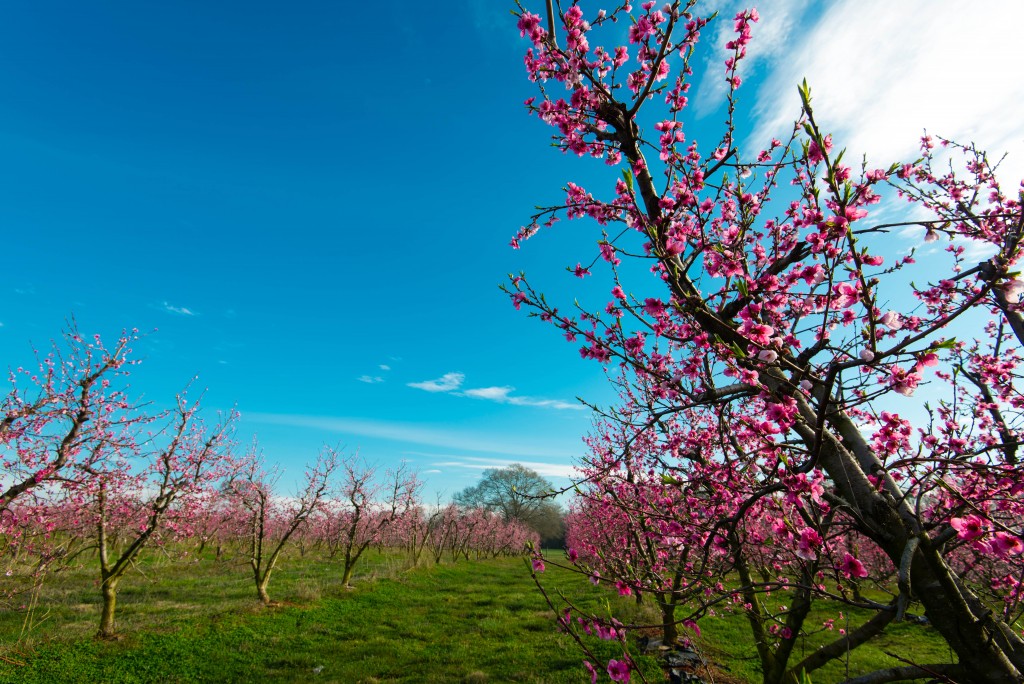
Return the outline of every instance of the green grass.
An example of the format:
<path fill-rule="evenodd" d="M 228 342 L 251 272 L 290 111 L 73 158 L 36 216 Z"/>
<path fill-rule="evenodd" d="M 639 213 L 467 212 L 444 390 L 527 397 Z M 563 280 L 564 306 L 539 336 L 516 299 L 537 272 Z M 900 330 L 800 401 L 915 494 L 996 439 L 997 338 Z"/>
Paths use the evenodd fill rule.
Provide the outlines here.
<path fill-rule="evenodd" d="M 957 662 L 954 655 L 937 631 L 927 625 L 907 621 L 888 624 L 884 632 L 867 643 L 811 673 L 812 682 L 835 682 L 883 668 L 904 666 L 910 663 L 928 664 Z M 762 682 L 761 668 L 746 617 L 738 611 L 703 619 L 700 623 L 702 634 L 697 642 L 719 670 L 743 682 Z M 839 629 L 852 631 L 874 616 L 871 611 L 818 602 L 805 622 L 805 630 L 814 633 L 800 637 L 789 664 L 794 666 L 818 648 L 840 638 Z M 821 625 L 829 618 L 835 619 L 833 630 L 825 630 Z M 839 609 L 843 611 L 844 620 L 837 619 Z M 784 601 L 781 597 L 772 606 Z M 879 601 L 883 596 L 874 596 Z"/>
<path fill-rule="evenodd" d="M 531 580 L 524 559 L 500 559 L 402 570 L 402 561 L 394 556 L 374 554 L 367 559 L 354 591 L 340 587 L 338 563 L 314 558 L 289 558 L 271 583 L 271 596 L 282 604 L 268 609 L 258 606 L 246 567 L 207 559 L 187 567 L 152 560 L 126 582 L 119 601 L 119 642 L 92 640 L 98 618 L 98 593 L 86 571 L 51 578 L 39 610 L 51 613 L 19 651 L 6 650 L 8 662 L 0 663 L 0 682 L 493 682 L 586 682 L 579 647 L 567 636 L 557 632 L 553 616 Z M 553 568 L 543 575 L 547 589 L 583 597 L 582 605 L 600 611 L 609 594 L 590 586 L 584 578 Z M 0 614 L 3 642 L 12 646 L 21 625 L 17 610 Z M 594 641 L 602 659 L 616 657 L 617 644 Z M 652 659 L 644 658 L 640 663 L 656 682 L 661 672 Z M 625 611 L 630 603 L 612 601 Z"/>
<path fill-rule="evenodd" d="M 0 682 L 367 682 L 586 682 L 582 652 L 572 639 L 556 630 L 554 615 L 534 585 L 524 558 L 410 566 L 402 555 L 369 551 L 357 568 L 353 590 L 340 585 L 340 562 L 311 553 L 301 557 L 294 549 L 282 561 L 269 587 L 275 606 L 265 609 L 256 599 L 250 570 L 239 556 L 177 563 L 160 552 L 152 552 L 123 581 L 118 607 L 119 641 L 105 642 L 93 639 L 99 617 L 99 594 L 91 558 L 81 557 L 80 565 L 48 577 L 34 616 L 43 621 L 20 640 L 24 610 L 0 610 Z M 906 664 L 887 653 L 920 663 L 952 662 L 944 641 L 928 626 L 899 622 L 865 646 L 813 673 L 813 682 L 832 682 L 881 668 Z M 744 615 L 729 613 L 703 619 L 698 647 L 716 667 L 716 683 L 761 682 L 760 667 Z M 549 563 L 541 581 L 557 606 L 561 591 L 583 610 L 646 623 L 656 622 L 652 613 Z M 836 620 L 834 630 L 803 637 L 790 664 L 838 637 L 839 628 L 854 629 L 872 616 L 867 611 L 847 610 L 848 621 Z M 619 655 L 618 644 L 587 639 L 601 663 Z M 663 681 L 659 666 L 649 657 L 639 660 L 650 681 Z M 811 630 L 836 613 L 816 607 L 806 623 Z M 771 600 L 785 603 L 783 593 Z"/>

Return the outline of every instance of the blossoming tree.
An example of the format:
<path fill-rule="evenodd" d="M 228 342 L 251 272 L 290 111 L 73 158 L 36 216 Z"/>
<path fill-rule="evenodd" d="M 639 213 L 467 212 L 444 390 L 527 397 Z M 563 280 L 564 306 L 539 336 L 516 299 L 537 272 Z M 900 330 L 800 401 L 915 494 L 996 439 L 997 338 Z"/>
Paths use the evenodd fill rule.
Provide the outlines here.
<path fill-rule="evenodd" d="M 921 663 L 865 675 L 863 681 L 944 676 L 960 681 L 1015 682 L 1024 677 L 1024 642 L 1012 626 L 1016 598 L 1022 546 L 1017 434 L 1024 402 L 1016 385 L 1024 333 L 1017 266 L 1023 225 L 1020 195 L 1003 193 L 988 157 L 976 149 L 925 136 L 920 161 L 878 167 L 849 164 L 814 118 L 809 87 L 799 86 L 803 105 L 792 131 L 751 152 L 740 147 L 740 69 L 758 17 L 754 9 L 737 13 L 722 76 L 728 82 L 727 113 L 720 137 L 709 144 L 691 139 L 686 118 L 692 59 L 709 17 L 695 15 L 695 2 L 646 3 L 585 14 L 580 2 L 548 3 L 546 21 L 520 5 L 518 28 L 531 43 L 524 64 L 540 95 L 527 101 L 528 110 L 553 128 L 556 147 L 619 168 L 602 193 L 568 182 L 563 203 L 539 210 L 512 240 L 514 248 L 560 218 L 592 220 L 598 228 L 590 253 L 571 270 L 584 279 L 604 260 L 611 295 L 603 302 L 562 312 L 520 273 L 506 287 L 514 305 L 559 328 L 585 358 L 624 369 L 630 389 L 623 411 L 606 413 L 625 428 L 588 477 L 594 482 L 622 471 L 636 440 L 648 440 L 642 476 L 699 499 L 724 485 L 736 496 L 718 499 L 704 524 L 702 543 L 725 553 L 742 578 L 742 589 L 711 588 L 749 606 L 766 682 L 791 681 L 874 634 L 916 601 L 957 656 L 958 663 Z M 889 566 L 897 578 L 897 596 L 859 636 L 848 635 L 817 657 L 789 662 L 812 601 L 834 599 L 818 579 L 825 570 L 851 580 L 866 573 L 852 539 Z M 749 544 L 766 544 L 766 529 L 794 548 L 790 613 L 770 635 L 749 599 L 765 586 L 750 574 Z M 896 256 L 885 246 L 888 234 L 917 224 L 926 242 L 946 241 L 946 258 L 929 256 L 928 272 L 916 274 L 914 253 Z M 887 193 L 910 200 L 914 212 L 906 222 L 875 222 L 871 212 Z M 992 256 L 975 265 L 965 261 L 964 240 L 984 244 Z M 627 659 L 607 668 L 612 678 L 625 682 Z M 616 22 L 628 25 L 626 45 L 598 43 L 621 39 Z M 646 265 L 654 279 L 645 283 L 630 262 Z M 991 568 L 994 578 L 964 572 L 966 566 Z"/>
<path fill-rule="evenodd" d="M 86 510 L 80 521 L 96 542 L 102 600 L 99 637 L 108 638 L 115 636 L 115 612 L 120 582 L 144 548 L 159 538 L 161 532 L 188 527 L 189 516 L 206 513 L 196 507 L 216 484 L 231 474 L 234 464 L 230 451 L 230 432 L 234 414 L 226 416 L 215 426 L 209 428 L 199 415 L 200 404 L 189 400 L 181 394 L 166 426 L 155 434 L 142 434 L 137 430 L 123 431 L 114 439 L 104 440 L 93 448 L 114 452 L 86 466 L 79 466 L 87 476 L 64 490 L 67 505 Z"/>
<path fill-rule="evenodd" d="M 0 443 L 3 472 L 0 482 L 0 515 L 4 514 L 18 497 L 35 489 L 75 478 L 75 465 L 88 465 L 88 460 L 108 452 L 94 448 L 115 427 L 114 423 L 136 420 L 125 389 L 117 383 L 134 362 L 130 358 L 132 343 L 138 339 L 137 331 L 124 332 L 112 348 L 106 347 L 98 335 L 87 341 L 73 325 L 65 332 L 63 343 L 54 342 L 51 351 L 45 356 L 38 354 L 35 368 L 17 367 L 9 371 L 10 390 L 0 401 Z"/>
<path fill-rule="evenodd" d="M 335 449 L 323 447 L 315 464 L 306 471 L 304 484 L 299 494 L 288 501 L 273 492 L 281 473 L 276 467 L 267 472 L 262 454 L 255 442 L 238 472 L 227 481 L 223 489 L 230 500 L 243 510 L 240 520 L 245 528 L 242 532 L 248 543 L 249 564 L 252 571 L 258 597 L 265 606 L 271 603 L 267 589 L 270 579 L 282 552 L 295 533 L 315 514 L 323 508 L 332 475 L 339 466 L 339 455 Z"/>

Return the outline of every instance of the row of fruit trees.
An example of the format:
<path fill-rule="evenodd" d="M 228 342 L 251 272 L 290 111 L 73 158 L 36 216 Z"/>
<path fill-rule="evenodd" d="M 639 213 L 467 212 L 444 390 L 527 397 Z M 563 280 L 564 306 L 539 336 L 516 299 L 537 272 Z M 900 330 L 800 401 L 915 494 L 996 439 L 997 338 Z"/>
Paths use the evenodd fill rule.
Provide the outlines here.
<path fill-rule="evenodd" d="M 1002 189 L 990 157 L 973 147 L 925 135 L 918 160 L 881 164 L 849 159 L 816 120 L 808 84 L 798 86 L 803 104 L 792 129 L 758 149 L 744 150 L 741 70 L 758 16 L 754 9 L 736 13 L 721 76 L 728 85 L 727 117 L 717 139 L 694 141 L 686 106 L 699 38 L 713 17 L 692 0 L 584 10 L 583 2 L 548 2 L 533 12 L 519 4 L 517 28 L 530 45 L 524 63 L 538 94 L 526 101 L 527 110 L 552 128 L 555 148 L 608 165 L 606 180 L 599 188 L 568 182 L 561 203 L 538 210 L 511 242 L 517 249 L 561 219 L 590 222 L 592 236 L 567 267 L 584 281 L 578 300 L 554 301 L 521 272 L 504 286 L 514 306 L 556 328 L 584 357 L 603 365 L 620 398 L 616 406 L 597 410 L 568 525 L 567 561 L 536 558 L 536 570 L 555 561 L 659 607 L 666 641 L 692 636 L 710 613 L 732 610 L 745 615 L 766 683 L 804 681 L 821 666 L 882 635 L 889 625 L 919 613 L 949 645 L 954 662 L 926 663 L 907 653 L 904 665 L 856 676 L 857 683 L 920 679 L 972 682 L 1024 682 L 1021 583 L 1024 578 L 1024 471 L 1020 468 L 1022 304 L 1020 186 Z M 812 608 L 839 614 L 853 605 L 876 615 L 809 655 L 796 648 L 802 635 L 822 628 L 807 621 Z M 561 626 L 585 644 L 584 633 L 621 640 L 626 628 L 572 609 L 559 610 Z M 610 662 L 587 661 L 592 676 L 627 682 L 635 672 L 628 649 Z M 897 253 L 892 236 L 913 230 L 927 248 L 927 264 L 916 264 L 914 251 Z M 604 277 L 607 295 L 589 303 L 583 286 Z M 988 256 L 972 264 L 967 246 L 983 247 Z M 900 220 L 874 220 L 881 207 Z"/>
<path fill-rule="evenodd" d="M 87 340 L 73 328 L 45 355 L 37 353 L 37 364 L 10 371 L 10 390 L 0 403 L 0 441 L 3 476 L 0 482 L 0 567 L 5 575 L 0 598 L 8 607 L 30 611 L 48 574 L 75 564 L 93 565 L 102 599 L 98 636 L 114 637 L 118 588 L 143 551 L 157 546 L 176 555 L 195 558 L 209 548 L 243 554 L 252 573 L 256 594 L 263 603 L 270 603 L 269 586 L 274 569 L 289 543 L 315 549 L 337 562 L 342 584 L 348 585 L 359 560 L 369 547 L 407 553 L 410 562 L 519 554 L 540 539 L 526 525 L 480 508 L 425 504 L 418 474 L 404 466 L 382 473 L 358 457 L 327 446 L 308 467 L 297 493 L 283 492 L 279 486 L 280 470 L 269 466 L 257 444 L 239 451 L 233 439 L 234 414 L 220 416 L 212 425 L 202 418 L 199 401 L 181 392 L 171 410 L 154 413 L 130 399 L 127 374 L 135 366 L 131 345 L 139 340 L 136 332 L 126 333 L 110 348 L 97 336 Z"/>

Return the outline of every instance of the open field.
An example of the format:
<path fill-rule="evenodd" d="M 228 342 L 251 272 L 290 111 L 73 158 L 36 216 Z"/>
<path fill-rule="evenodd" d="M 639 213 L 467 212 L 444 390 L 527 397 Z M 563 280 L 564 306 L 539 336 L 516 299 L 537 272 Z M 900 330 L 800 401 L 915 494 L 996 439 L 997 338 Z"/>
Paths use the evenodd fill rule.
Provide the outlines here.
<path fill-rule="evenodd" d="M 48 577 L 32 617 L 38 623 L 22 635 L 25 610 L 0 611 L 0 638 L 3 644 L 0 682 L 181 682 L 204 681 L 347 682 L 589 682 L 582 666 L 583 655 L 570 638 L 557 632 L 553 615 L 531 580 L 525 559 L 506 558 L 411 568 L 403 556 L 370 551 L 357 572 L 354 590 L 340 584 L 337 562 L 293 551 L 280 566 L 269 589 L 276 605 L 264 609 L 257 600 L 248 567 L 237 558 L 183 563 L 152 553 L 124 583 L 118 606 L 119 641 L 93 640 L 99 614 L 99 592 L 89 564 Z M 892 626 L 877 644 L 865 647 L 815 673 L 814 682 L 842 681 L 847 675 L 902 663 L 888 653 L 919 662 L 950 662 L 949 651 L 927 626 L 906 623 Z M 699 647 L 715 665 L 716 682 L 759 682 L 758 664 L 745 620 L 740 614 L 702 620 Z M 645 619 L 634 602 L 592 586 L 583 578 L 550 566 L 541 579 L 553 599 L 562 590 L 583 608 L 628 619 Z M 807 652 L 838 636 L 834 630 L 807 637 L 802 647 Z M 616 644 L 593 639 L 590 643 L 604 660 L 617 656 Z M 650 657 L 638 659 L 650 681 L 662 681 L 662 673 Z M 834 629 L 855 626 L 867 618 L 854 612 Z"/>

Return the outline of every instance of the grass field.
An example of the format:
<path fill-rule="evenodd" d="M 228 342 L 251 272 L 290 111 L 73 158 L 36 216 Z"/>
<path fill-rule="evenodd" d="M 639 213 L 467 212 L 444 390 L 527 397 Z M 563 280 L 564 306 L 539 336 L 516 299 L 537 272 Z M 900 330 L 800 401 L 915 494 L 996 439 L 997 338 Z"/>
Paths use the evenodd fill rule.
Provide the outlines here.
<path fill-rule="evenodd" d="M 501 559 L 408 569 L 394 555 L 369 555 L 353 590 L 340 587 L 337 564 L 311 558 L 287 558 L 269 588 L 279 604 L 267 609 L 258 604 L 246 566 L 209 560 L 187 566 L 152 560 L 126 581 L 118 602 L 120 641 L 106 642 L 91 639 L 98 622 L 98 592 L 94 580 L 83 573 L 66 573 L 50 579 L 37 614 L 47 616 L 20 645 L 15 644 L 24 615 L 14 610 L 0 614 L 5 659 L 0 665 L 0 682 L 372 682 L 584 682 L 581 652 L 568 636 L 557 632 L 553 615 L 532 582 L 525 559 Z M 582 603 L 600 611 L 610 596 L 575 575 L 553 569 L 544 575 L 549 588 L 587 597 Z M 596 642 L 603 658 L 616 657 L 616 644 Z M 657 680 L 659 669 L 653 659 L 641 659 L 643 668 Z M 615 601 L 619 609 L 630 611 L 631 603 Z"/>
<path fill-rule="evenodd" d="M 276 605 L 266 609 L 256 599 L 250 571 L 240 560 L 178 562 L 153 553 L 123 583 L 118 605 L 118 641 L 95 641 L 100 595 L 90 564 L 49 577 L 33 615 L 38 624 L 24 631 L 25 610 L 0 611 L 0 682 L 365 682 L 544 682 L 588 682 L 581 651 L 571 638 L 557 631 L 553 614 L 534 585 L 524 558 L 509 558 L 410 568 L 404 557 L 370 551 L 357 571 L 354 590 L 341 586 L 338 562 L 294 552 L 284 559 L 269 588 Z M 905 623 L 891 626 L 879 640 L 814 673 L 814 682 L 835 682 L 876 668 L 903 664 L 899 658 L 923 662 L 951 662 L 951 653 L 927 626 Z M 744 617 L 738 614 L 702 620 L 699 647 L 716 665 L 715 683 L 760 682 L 759 666 Z M 553 599 L 561 590 L 583 608 L 627 620 L 639 616 L 636 604 L 550 565 L 541 578 Z M 838 634 L 825 631 L 805 638 L 794 661 Z M 652 657 L 638 660 L 649 681 L 663 681 L 661 670 Z M 619 653 L 616 643 L 588 641 L 605 662 Z M 853 612 L 835 628 L 853 628 L 869 616 Z M 835 615 L 821 613 L 808 620 L 813 623 Z"/>

